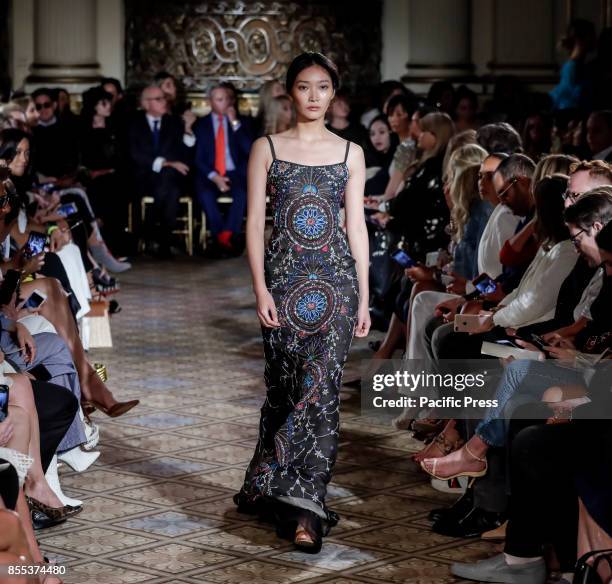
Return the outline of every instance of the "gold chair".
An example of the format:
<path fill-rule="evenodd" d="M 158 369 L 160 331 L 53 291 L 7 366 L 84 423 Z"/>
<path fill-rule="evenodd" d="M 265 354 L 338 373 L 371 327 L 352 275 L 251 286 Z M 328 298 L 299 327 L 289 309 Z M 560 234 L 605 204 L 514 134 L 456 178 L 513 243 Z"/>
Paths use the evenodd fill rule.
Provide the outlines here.
<path fill-rule="evenodd" d="M 194 251 L 193 248 L 193 203 L 191 197 L 185 196 L 179 197 L 179 204 L 185 206 L 186 210 L 186 214 L 177 216 L 176 221 L 182 225 L 180 228 L 173 230 L 173 233 L 184 237 L 187 252 L 189 256 L 193 256 Z M 147 205 L 152 205 L 154 201 L 153 197 L 148 196 L 144 196 L 141 201 L 141 220 L 143 225 L 146 218 L 146 211 Z"/>

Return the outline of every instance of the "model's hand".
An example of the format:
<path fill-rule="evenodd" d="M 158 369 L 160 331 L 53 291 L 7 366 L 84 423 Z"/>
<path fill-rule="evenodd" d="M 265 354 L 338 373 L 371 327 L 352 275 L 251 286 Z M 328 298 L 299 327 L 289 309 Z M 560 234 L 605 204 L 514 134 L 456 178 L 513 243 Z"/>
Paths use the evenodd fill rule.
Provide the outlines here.
<path fill-rule="evenodd" d="M 369 333 L 371 325 L 371 320 L 369 310 L 369 306 L 366 304 L 360 304 L 358 311 L 358 315 L 356 328 L 354 333 L 356 337 L 366 337 Z"/>
<path fill-rule="evenodd" d="M 277 311 L 274 300 L 270 292 L 266 290 L 257 295 L 257 315 L 262 325 L 268 328 L 276 328 L 281 326 L 278 320 Z"/>

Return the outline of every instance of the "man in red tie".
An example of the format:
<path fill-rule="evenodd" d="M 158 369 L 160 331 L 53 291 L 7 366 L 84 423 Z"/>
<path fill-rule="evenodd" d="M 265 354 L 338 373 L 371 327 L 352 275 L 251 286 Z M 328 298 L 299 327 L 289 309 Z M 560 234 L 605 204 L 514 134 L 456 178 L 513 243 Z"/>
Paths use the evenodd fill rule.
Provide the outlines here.
<path fill-rule="evenodd" d="M 229 94 L 225 87 L 218 85 L 211 88 L 210 95 L 211 113 L 197 121 L 193 129 L 196 139 L 195 165 L 197 170 L 196 183 L 197 196 L 207 219 L 207 227 L 211 232 L 213 243 L 219 246 L 222 250 L 233 251 L 235 244 L 235 235 L 240 233 L 245 213 L 246 203 L 246 174 L 248 158 L 252 142 L 252 138 L 246 123 L 241 120 L 231 102 Z M 233 200 L 224 217 L 216 199 L 222 195 L 230 195 Z"/>

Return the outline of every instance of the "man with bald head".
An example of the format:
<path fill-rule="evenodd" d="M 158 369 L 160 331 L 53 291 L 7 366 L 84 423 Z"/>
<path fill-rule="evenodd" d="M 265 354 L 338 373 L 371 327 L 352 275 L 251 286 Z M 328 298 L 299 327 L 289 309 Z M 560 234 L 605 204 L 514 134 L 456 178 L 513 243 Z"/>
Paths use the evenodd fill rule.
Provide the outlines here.
<path fill-rule="evenodd" d="M 186 187 L 186 178 L 190 170 L 188 163 L 191 157 L 190 151 L 196 142 L 190 128 L 187 132 L 182 120 L 168 112 L 167 98 L 161 88 L 155 85 L 150 85 L 143 90 L 140 103 L 142 111 L 137 114 L 129 130 L 129 146 L 135 183 L 141 196 L 153 196 L 154 202 L 153 217 L 144 223 L 144 234 L 148 244 L 158 244 L 156 252 L 161 257 L 169 257 L 172 232 L 175 226 L 179 199 Z"/>

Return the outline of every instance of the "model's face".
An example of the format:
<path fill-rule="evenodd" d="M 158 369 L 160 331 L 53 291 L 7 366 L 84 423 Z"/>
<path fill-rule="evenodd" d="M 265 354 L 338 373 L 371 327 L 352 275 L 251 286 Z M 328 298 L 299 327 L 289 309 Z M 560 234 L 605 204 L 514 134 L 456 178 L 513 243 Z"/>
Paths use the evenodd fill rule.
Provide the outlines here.
<path fill-rule="evenodd" d="M 226 89 L 222 88 L 215 88 L 211 93 L 210 99 L 212 111 L 217 114 L 224 114 L 230 106 L 231 102 L 229 93 Z"/>
<path fill-rule="evenodd" d="M 369 131 L 370 140 L 375 149 L 379 152 L 386 152 L 390 147 L 390 138 L 391 136 L 389 128 L 385 123 L 379 120 L 372 124 Z"/>
<path fill-rule="evenodd" d="M 161 117 L 167 112 L 167 100 L 161 88 L 157 87 L 146 88 L 143 93 L 141 102 L 144 110 L 150 115 L 154 117 Z"/>
<path fill-rule="evenodd" d="M 388 118 L 391 130 L 397 134 L 405 134 L 410 126 L 410 122 L 408 112 L 400 105 L 396 105 L 393 110 L 389 112 Z"/>
<path fill-rule="evenodd" d="M 166 96 L 170 101 L 175 101 L 177 94 L 177 87 L 174 79 L 170 77 L 163 80 L 160 85 L 160 88 Z"/>
<path fill-rule="evenodd" d="M 313 65 L 303 70 L 299 73 L 291 90 L 291 96 L 293 99 L 298 119 L 309 120 L 315 120 L 324 116 L 333 98 L 335 93 L 330 75 L 325 69 L 317 65 Z"/>
<path fill-rule="evenodd" d="M 95 109 L 97 115 L 104 117 L 108 117 L 111 115 L 112 107 L 110 100 L 105 99 L 98 102 Z"/>
<path fill-rule="evenodd" d="M 583 229 L 576 225 L 570 223 L 567 224 L 570 234 L 570 238 L 576 249 L 586 260 L 590 267 L 597 267 L 602 263 L 602 259 L 600 251 L 595 241 L 595 237 L 602 227 L 601 223 L 597 223 L 585 229 Z"/>
<path fill-rule="evenodd" d="M 48 122 L 54 117 L 57 106 L 57 103 L 52 100 L 50 96 L 44 94 L 38 96 L 34 101 L 35 108 L 38 111 L 39 119 L 44 122 Z"/>
<path fill-rule="evenodd" d="M 28 165 L 30 156 L 29 141 L 23 138 L 19 143 L 17 147 L 15 156 L 9 165 L 10 172 L 14 176 L 22 176 L 24 175 Z"/>
<path fill-rule="evenodd" d="M 497 195 L 495 189 L 493 182 L 493 176 L 500 163 L 499 159 L 493 157 L 489 157 L 481 163 L 478 176 L 478 187 L 480 198 L 489 200 Z"/>

